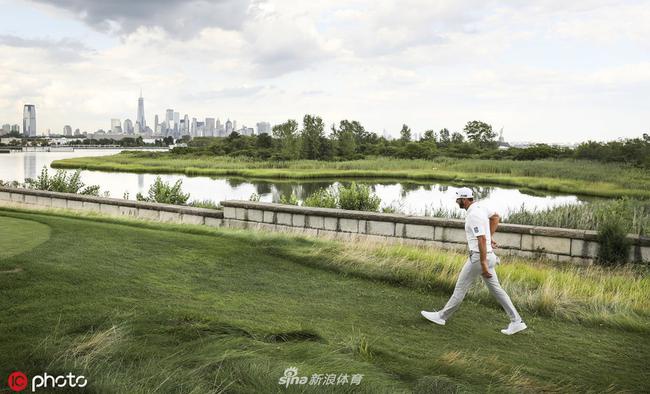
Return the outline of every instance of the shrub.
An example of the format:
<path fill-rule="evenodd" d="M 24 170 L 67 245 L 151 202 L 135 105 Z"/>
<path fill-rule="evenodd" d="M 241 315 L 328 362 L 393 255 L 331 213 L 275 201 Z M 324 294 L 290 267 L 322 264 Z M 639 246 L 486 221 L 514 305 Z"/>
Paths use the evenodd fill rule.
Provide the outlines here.
<path fill-rule="evenodd" d="M 293 192 L 290 196 L 282 195 L 280 198 L 280 202 L 281 204 L 292 205 L 298 205 L 299 202 L 295 194 Z"/>
<path fill-rule="evenodd" d="M 381 201 L 381 199 L 372 192 L 371 188 L 367 185 L 359 185 L 353 182 L 350 186 L 346 187 L 341 185 L 338 190 L 339 206 L 337 206 L 341 209 L 367 211 L 378 211 Z"/>
<path fill-rule="evenodd" d="M 182 192 L 181 188 L 182 184 L 182 180 L 177 180 L 175 184 L 172 186 L 168 183 L 162 181 L 160 177 L 158 176 L 155 181 L 150 187 L 148 193 L 148 197 L 144 197 L 140 192 L 136 196 L 137 201 L 142 201 L 162 203 L 178 205 L 185 205 L 190 195 Z"/>
<path fill-rule="evenodd" d="M 303 205 L 312 207 L 333 208 L 338 208 L 337 194 L 335 190 L 331 188 L 326 189 L 321 189 L 306 198 Z"/>
<path fill-rule="evenodd" d="M 30 178 L 26 180 L 25 184 L 28 188 L 33 189 L 57 192 L 71 193 L 98 196 L 100 187 L 99 185 L 93 185 L 85 187 L 85 184 L 81 181 L 80 176 L 81 170 L 77 170 L 71 174 L 63 170 L 57 170 L 54 176 L 49 176 L 47 167 L 43 167 L 40 175 L 35 180 Z"/>
<path fill-rule="evenodd" d="M 381 199 L 372 192 L 371 188 L 367 185 L 359 185 L 353 182 L 350 186 L 339 185 L 338 187 L 332 187 L 325 189 L 321 189 L 304 199 L 304 206 L 328 208 L 334 208 L 350 210 L 369 211 L 375 212 L 379 210 Z"/>
<path fill-rule="evenodd" d="M 599 244 L 598 255 L 598 262 L 605 265 L 611 265 L 624 264 L 627 260 L 630 243 L 626 236 L 627 235 L 624 227 L 620 220 L 614 219 L 613 218 L 601 224 L 598 231 L 598 236 L 597 236 Z"/>

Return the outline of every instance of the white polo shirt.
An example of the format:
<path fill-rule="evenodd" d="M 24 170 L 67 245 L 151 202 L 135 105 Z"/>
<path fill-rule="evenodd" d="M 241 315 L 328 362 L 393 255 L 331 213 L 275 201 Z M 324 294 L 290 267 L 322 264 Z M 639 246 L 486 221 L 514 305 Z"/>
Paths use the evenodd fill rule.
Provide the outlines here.
<path fill-rule="evenodd" d="M 475 252 L 479 252 L 478 241 L 477 237 L 483 235 L 486 237 L 486 252 L 492 252 L 490 227 L 489 224 L 489 217 L 497 213 L 497 212 L 480 202 L 476 202 L 471 205 L 467 211 L 465 222 L 465 228 L 469 251 Z"/>

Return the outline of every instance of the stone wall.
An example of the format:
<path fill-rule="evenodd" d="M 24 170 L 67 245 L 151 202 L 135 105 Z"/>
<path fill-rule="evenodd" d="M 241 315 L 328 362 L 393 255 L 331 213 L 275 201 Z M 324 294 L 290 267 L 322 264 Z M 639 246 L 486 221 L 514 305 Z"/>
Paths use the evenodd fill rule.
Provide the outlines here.
<path fill-rule="evenodd" d="M 143 202 L 121 199 L 87 196 L 76 194 L 51 192 L 35 190 L 0 187 L 0 205 L 25 208 L 48 209 L 62 209 L 80 211 L 93 212 L 115 217 L 127 217 L 166 222 L 205 225 L 218 227 L 222 226 L 223 211 L 165 204 Z"/>
<path fill-rule="evenodd" d="M 466 245 L 463 221 L 459 220 L 331 209 L 302 207 L 268 203 L 241 201 L 222 201 L 223 211 L 163 204 L 24 189 L 0 187 L 0 205 L 26 208 L 89 211 L 116 217 L 128 217 L 165 222 L 180 223 L 300 233 L 313 236 L 352 240 L 371 240 L 415 244 L 424 244 L 444 248 L 466 250 Z M 501 224 L 495 237 L 500 246 L 499 253 L 512 254 L 524 257 L 542 257 L 553 260 L 580 263 L 590 263 L 597 256 L 598 248 L 595 231 L 591 231 L 506 224 Z M 629 260 L 635 262 L 650 262 L 650 237 L 628 235 L 630 246 Z"/>
<path fill-rule="evenodd" d="M 407 243 L 424 244 L 445 248 L 465 250 L 466 243 L 463 220 L 459 220 L 331 209 L 302 207 L 267 203 L 243 201 L 225 201 L 220 204 L 224 207 L 224 225 L 229 227 L 278 231 L 298 232 L 316 236 L 355 240 L 368 239 Z M 507 224 L 501 224 L 494 238 L 499 244 L 499 253 L 512 254 L 524 257 L 542 257 L 557 261 L 569 261 L 577 263 L 592 263 L 598 252 L 597 232 L 592 231 Z M 635 262 L 650 262 L 650 237 L 628 235 L 631 243 L 629 259 Z"/>

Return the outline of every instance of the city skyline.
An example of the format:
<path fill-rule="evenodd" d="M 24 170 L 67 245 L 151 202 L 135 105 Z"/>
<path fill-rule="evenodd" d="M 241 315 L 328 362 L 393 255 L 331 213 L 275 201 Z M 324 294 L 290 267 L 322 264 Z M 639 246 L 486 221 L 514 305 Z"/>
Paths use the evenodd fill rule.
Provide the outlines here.
<path fill-rule="evenodd" d="M 146 91 L 148 122 L 171 106 L 200 119 L 224 113 L 246 125 L 254 125 L 261 119 L 276 124 L 308 114 L 320 115 L 328 125 L 343 119 L 357 120 L 369 130 L 396 136 L 403 122 L 419 133 L 427 129 L 460 131 L 468 120 L 481 120 L 505 130 L 508 139 L 547 142 L 569 142 L 636 137 L 649 130 L 650 116 L 645 108 L 650 82 L 650 48 L 648 43 L 650 10 L 648 2 L 589 0 L 575 4 L 548 2 L 534 5 L 520 2 L 486 3 L 411 0 L 407 2 L 362 0 L 320 4 L 275 0 L 200 2 L 169 1 L 164 7 L 145 1 L 140 7 L 92 1 L 0 1 L 0 45 L 6 60 L 0 75 L 0 121 L 19 124 L 23 104 L 32 103 L 38 107 L 38 132 L 59 131 L 66 125 L 89 131 L 106 128 L 111 118 L 138 120 L 132 105 L 133 92 Z"/>

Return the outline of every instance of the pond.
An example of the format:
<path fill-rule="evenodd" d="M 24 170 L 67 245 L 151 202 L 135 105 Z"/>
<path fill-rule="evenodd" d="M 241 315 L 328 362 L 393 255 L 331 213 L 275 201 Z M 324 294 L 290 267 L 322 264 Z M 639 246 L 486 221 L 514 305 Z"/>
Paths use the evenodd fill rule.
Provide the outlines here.
<path fill-rule="evenodd" d="M 299 200 L 319 189 L 342 183 L 349 184 L 352 180 L 281 181 L 277 180 L 251 180 L 236 178 L 191 177 L 177 174 L 146 174 L 115 172 L 85 171 L 81 173 L 81 180 L 87 185 L 100 185 L 102 194 L 107 193 L 112 197 L 134 199 L 137 193 L 147 194 L 148 189 L 158 175 L 163 181 L 173 183 L 180 179 L 183 183 L 183 191 L 190 194 L 190 201 L 199 200 L 211 200 L 217 203 L 224 200 L 247 200 L 254 194 L 260 195 L 260 201 L 269 202 L 279 202 L 281 196 L 295 194 Z M 454 192 L 461 185 L 436 182 L 428 183 L 393 180 L 361 179 L 356 182 L 368 184 L 381 199 L 381 207 L 392 207 L 404 213 L 416 215 L 430 214 L 440 209 L 445 210 L 460 211 L 455 204 Z M 478 198 L 487 201 L 505 217 L 511 210 L 518 210 L 523 206 L 528 210 L 538 210 L 565 204 L 580 204 L 586 200 L 574 195 L 561 195 L 504 187 L 477 185 L 466 185 L 473 188 Z M 98 156 L 116 154 L 119 150 L 79 150 L 72 152 L 14 152 L 0 155 L 0 180 L 24 182 L 26 178 L 36 178 L 44 166 L 48 167 L 52 161 L 71 157 Z M 51 175 L 56 170 L 50 169 Z"/>

